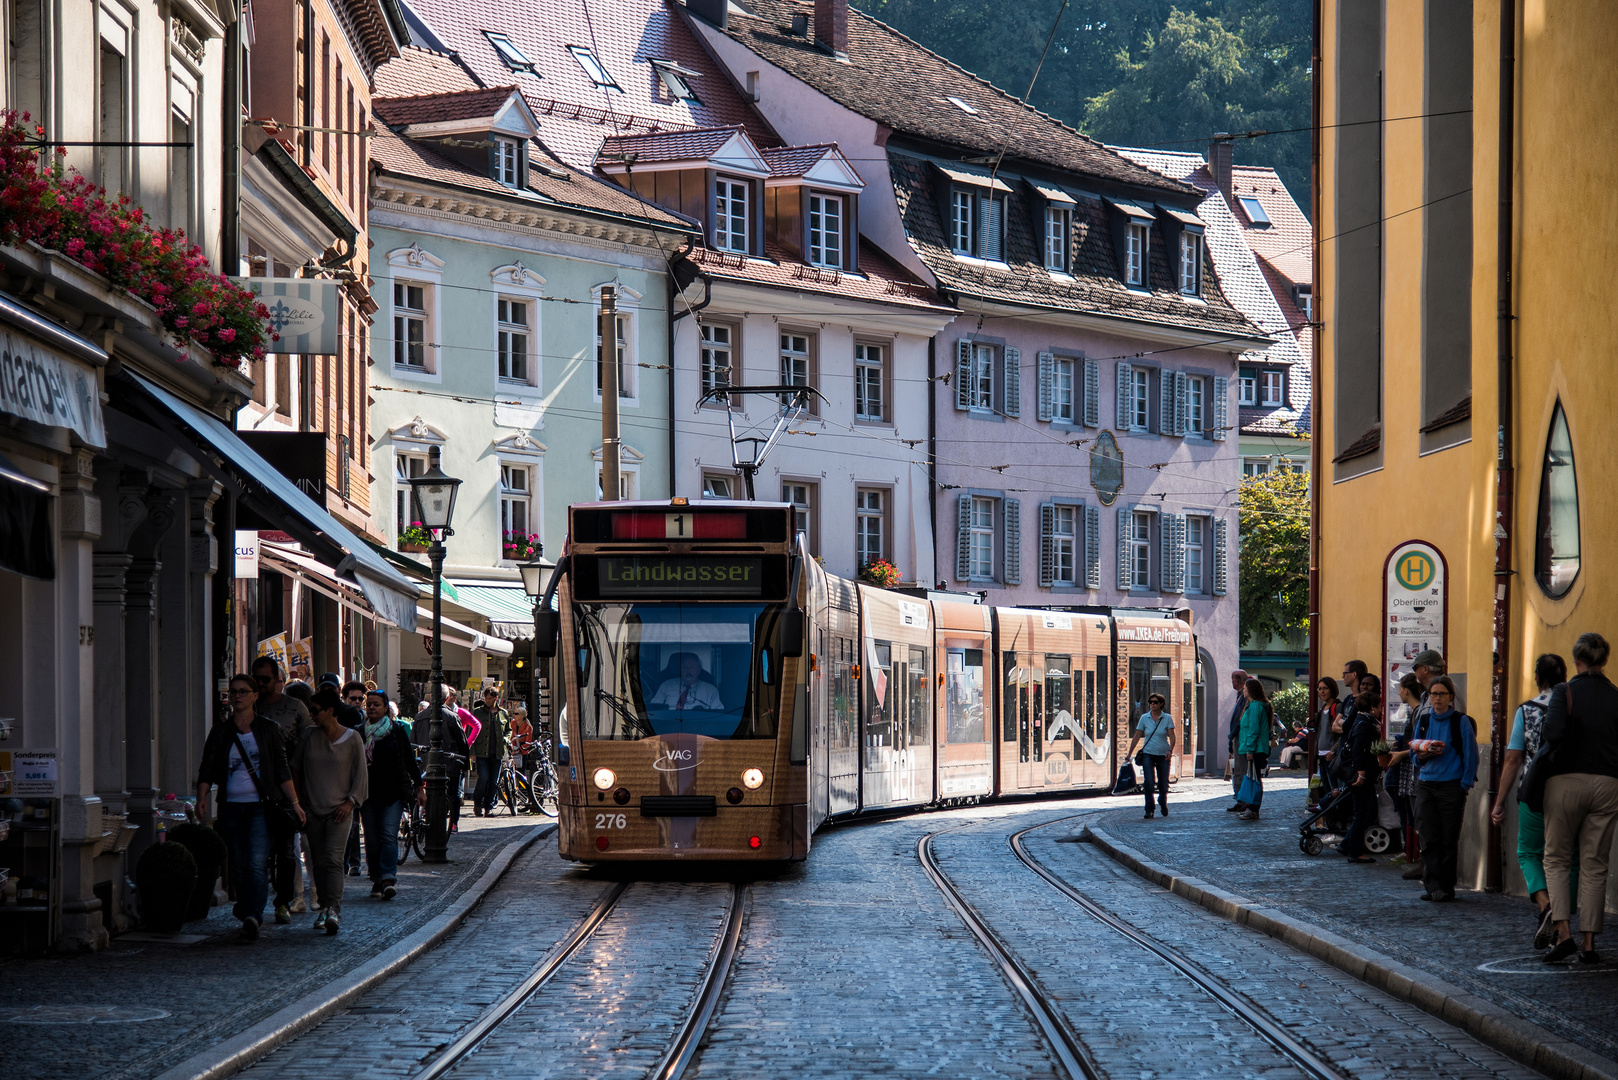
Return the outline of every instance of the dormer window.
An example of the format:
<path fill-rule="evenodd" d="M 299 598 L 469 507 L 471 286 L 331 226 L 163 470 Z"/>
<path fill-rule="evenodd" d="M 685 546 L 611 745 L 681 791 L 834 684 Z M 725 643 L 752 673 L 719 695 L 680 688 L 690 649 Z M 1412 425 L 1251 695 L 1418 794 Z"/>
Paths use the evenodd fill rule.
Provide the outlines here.
<path fill-rule="evenodd" d="M 492 140 L 492 175 L 495 180 L 508 187 L 523 187 L 523 160 L 522 145 L 517 139 L 495 136 Z"/>
<path fill-rule="evenodd" d="M 537 75 L 534 69 L 534 64 L 508 36 L 502 33 L 484 30 L 484 34 L 504 64 L 513 72 L 525 72 Z"/>
<path fill-rule="evenodd" d="M 953 187 L 951 194 L 951 244 L 953 253 L 995 261 L 1003 261 L 1004 199 L 1000 195 Z"/>
<path fill-rule="evenodd" d="M 622 92 L 622 89 L 607 71 L 602 63 L 591 49 L 581 46 L 567 46 L 568 50 L 576 60 L 595 86 Z"/>
<path fill-rule="evenodd" d="M 1127 227 L 1125 242 L 1124 278 L 1125 283 L 1132 286 L 1143 287 L 1145 282 L 1146 263 L 1148 248 L 1148 231 L 1144 224 L 1131 223 Z"/>
<path fill-rule="evenodd" d="M 691 85 L 690 80 L 699 74 L 666 61 L 651 60 L 654 70 L 668 95 L 675 101 L 689 101 L 701 104 Z"/>
<path fill-rule="evenodd" d="M 1202 236 L 1187 230 L 1182 230 L 1179 235 L 1178 283 L 1180 292 L 1185 295 L 1201 295 Z"/>
<path fill-rule="evenodd" d="M 1301 284 L 1294 287 L 1293 291 L 1295 304 L 1306 321 L 1313 323 L 1312 284 Z"/>
<path fill-rule="evenodd" d="M 744 181 L 720 177 L 715 182 L 714 246 L 719 250 L 741 254 L 749 254 L 750 212 L 749 184 Z"/>
<path fill-rule="evenodd" d="M 811 194 L 809 198 L 808 235 L 808 261 L 815 266 L 832 269 L 841 269 L 843 265 L 843 199 L 839 196 Z"/>
<path fill-rule="evenodd" d="M 1044 264 L 1046 269 L 1056 272 L 1066 272 L 1068 268 L 1069 239 L 1071 219 L 1071 211 L 1063 206 L 1047 206 L 1044 215 Z"/>

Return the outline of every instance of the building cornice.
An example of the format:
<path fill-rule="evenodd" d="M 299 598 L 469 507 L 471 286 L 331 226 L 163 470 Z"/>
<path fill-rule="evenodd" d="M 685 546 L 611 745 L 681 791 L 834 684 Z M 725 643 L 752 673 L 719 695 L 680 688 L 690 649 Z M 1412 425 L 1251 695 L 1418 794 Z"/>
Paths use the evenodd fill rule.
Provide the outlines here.
<path fill-rule="evenodd" d="M 647 224 L 550 203 L 512 203 L 463 189 L 439 188 L 417 183 L 401 182 L 396 178 L 380 175 L 373 178 L 370 194 L 374 208 L 390 204 L 403 208 L 434 211 L 453 217 L 468 217 L 485 224 L 503 225 L 513 230 L 534 229 L 613 244 L 627 244 L 655 250 L 685 237 L 688 233 L 673 228 L 659 229 Z"/>

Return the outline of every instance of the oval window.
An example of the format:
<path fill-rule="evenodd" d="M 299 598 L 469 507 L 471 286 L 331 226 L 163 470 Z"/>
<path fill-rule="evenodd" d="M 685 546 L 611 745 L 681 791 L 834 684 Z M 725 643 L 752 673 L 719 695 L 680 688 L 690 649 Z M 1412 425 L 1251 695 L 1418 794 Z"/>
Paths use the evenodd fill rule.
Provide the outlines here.
<path fill-rule="evenodd" d="M 1580 561 L 1579 513 L 1575 465 L 1569 430 L 1562 406 L 1558 399 L 1551 421 L 1542 471 L 1537 518 L 1535 571 L 1538 582 L 1549 596 L 1560 597 L 1567 592 L 1578 574 Z"/>

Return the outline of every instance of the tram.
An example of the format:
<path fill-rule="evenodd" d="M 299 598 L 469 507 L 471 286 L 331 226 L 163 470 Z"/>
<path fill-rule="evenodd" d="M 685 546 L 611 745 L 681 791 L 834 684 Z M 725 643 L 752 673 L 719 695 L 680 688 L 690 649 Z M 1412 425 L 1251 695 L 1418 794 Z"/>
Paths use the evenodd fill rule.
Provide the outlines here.
<path fill-rule="evenodd" d="M 776 861 L 806 859 L 813 833 L 827 820 L 884 811 L 1108 788 L 1148 694 L 1163 693 L 1180 728 L 1174 773 L 1197 744 L 1196 643 L 1187 612 L 1091 609 L 1063 611 L 993 607 L 953 594 L 884 590 L 830 575 L 802 548 L 787 504 L 703 501 L 586 503 L 570 507 L 568 546 L 556 576 L 556 640 L 538 642 L 541 655 L 560 652 L 560 849 L 562 856 L 579 861 L 717 860 Z"/>

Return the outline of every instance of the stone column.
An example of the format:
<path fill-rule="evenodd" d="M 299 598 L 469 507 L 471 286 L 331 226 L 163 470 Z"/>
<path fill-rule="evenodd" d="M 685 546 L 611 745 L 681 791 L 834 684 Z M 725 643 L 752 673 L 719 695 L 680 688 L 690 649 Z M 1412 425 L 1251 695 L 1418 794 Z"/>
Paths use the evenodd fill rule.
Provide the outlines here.
<path fill-rule="evenodd" d="M 168 648 L 161 650 L 157 728 L 158 750 L 158 788 L 185 794 L 193 791 L 203 743 L 217 713 L 212 682 L 211 586 L 217 566 L 217 551 L 212 533 L 212 508 L 222 489 L 212 479 L 192 480 L 186 490 L 184 529 L 170 529 L 162 546 L 163 568 L 158 617 Z"/>
<path fill-rule="evenodd" d="M 158 592 L 162 564 L 158 557 L 163 539 L 175 521 L 177 499 L 174 489 L 151 487 L 143 494 L 146 516 L 131 532 L 127 545 L 130 561 L 125 574 L 124 622 L 125 663 L 124 736 L 126 812 L 140 829 L 130 850 L 131 862 L 155 839 L 155 803 L 157 795 L 157 721 L 160 695 L 159 676 L 160 642 L 173 631 L 181 635 L 172 639 L 175 648 L 190 648 L 194 642 L 184 635 L 184 627 L 160 627 L 157 615 Z"/>

